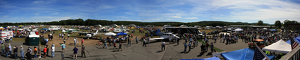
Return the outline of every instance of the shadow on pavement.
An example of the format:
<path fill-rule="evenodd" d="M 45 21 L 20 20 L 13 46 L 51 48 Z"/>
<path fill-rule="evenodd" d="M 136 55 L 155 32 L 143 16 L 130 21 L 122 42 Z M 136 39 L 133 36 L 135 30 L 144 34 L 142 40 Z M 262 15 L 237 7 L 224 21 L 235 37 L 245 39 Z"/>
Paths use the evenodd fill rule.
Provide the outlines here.
<path fill-rule="evenodd" d="M 205 52 L 203 51 L 201 52 L 200 53 L 197 57 L 201 57 Z"/>

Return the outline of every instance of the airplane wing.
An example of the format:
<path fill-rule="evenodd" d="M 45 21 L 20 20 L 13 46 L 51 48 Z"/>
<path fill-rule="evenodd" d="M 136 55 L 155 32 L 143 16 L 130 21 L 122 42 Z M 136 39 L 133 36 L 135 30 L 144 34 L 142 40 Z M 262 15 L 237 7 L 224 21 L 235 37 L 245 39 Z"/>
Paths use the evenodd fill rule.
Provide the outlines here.
<path fill-rule="evenodd" d="M 166 38 L 164 38 L 151 38 L 148 40 L 162 40 Z"/>

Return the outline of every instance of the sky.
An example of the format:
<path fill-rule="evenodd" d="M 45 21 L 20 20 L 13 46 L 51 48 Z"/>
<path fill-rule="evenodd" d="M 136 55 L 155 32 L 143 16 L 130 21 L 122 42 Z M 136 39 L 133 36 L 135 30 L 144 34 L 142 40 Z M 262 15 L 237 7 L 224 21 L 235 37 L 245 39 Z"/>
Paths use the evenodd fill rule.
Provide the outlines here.
<path fill-rule="evenodd" d="M 85 20 L 88 19 L 99 19 L 103 20 L 124 21 L 129 21 L 152 22 L 187 22 L 210 21 L 219 21 L 238 22 L 242 22 L 255 23 L 261 20 L 265 23 L 274 24 L 276 20 L 280 20 L 282 22 L 287 19 L 290 20 L 294 20 L 300 22 L 300 0 L 0 0 L 0 23 L 5 22 L 46 22 L 80 18 Z"/>

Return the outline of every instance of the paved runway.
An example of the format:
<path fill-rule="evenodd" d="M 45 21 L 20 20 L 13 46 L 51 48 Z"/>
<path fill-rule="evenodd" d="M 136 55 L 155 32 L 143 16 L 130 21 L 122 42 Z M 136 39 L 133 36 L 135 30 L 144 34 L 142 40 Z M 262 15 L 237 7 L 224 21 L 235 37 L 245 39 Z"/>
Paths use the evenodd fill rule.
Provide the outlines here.
<path fill-rule="evenodd" d="M 202 58 L 208 58 L 212 56 L 210 55 L 208 55 L 207 52 L 203 54 L 200 54 L 200 46 L 201 44 L 199 42 L 199 46 L 196 47 L 191 50 L 190 52 L 186 53 L 180 53 L 184 51 L 184 47 L 183 44 L 184 40 L 181 40 L 179 45 L 175 44 L 168 44 L 170 43 L 166 42 L 166 49 L 165 51 L 161 51 L 161 42 L 152 42 L 145 47 L 142 46 L 142 42 L 139 42 L 139 44 L 136 44 L 135 41 L 133 41 L 132 46 L 128 46 L 127 43 L 123 43 L 122 47 L 123 49 L 123 51 L 121 51 L 113 50 L 113 46 L 108 46 L 108 49 L 103 49 L 102 46 L 104 45 L 92 45 L 86 46 L 86 51 L 87 58 L 82 58 L 81 55 L 80 50 L 81 52 L 81 48 L 79 45 L 78 49 L 79 47 L 78 59 L 75 60 L 176 60 L 183 59 Z M 234 44 L 225 45 L 225 43 L 220 43 L 220 40 L 217 40 L 217 43 L 214 43 L 214 46 L 222 50 L 227 51 L 232 51 L 244 48 L 247 48 L 247 43 L 243 43 L 240 39 L 238 43 Z M 56 47 L 55 57 L 54 58 L 48 57 L 39 59 L 41 60 L 60 60 L 61 58 L 61 53 L 60 55 L 61 49 L 61 47 Z M 73 53 L 72 48 L 73 50 L 74 46 L 68 46 L 66 47 L 65 60 L 74 60 L 71 58 Z M 18 47 L 24 42 L 12 42 L 11 45 L 13 46 L 17 45 Z M 8 58 L 1 56 L 0 59 L 3 60 L 15 60 L 12 58 Z M 26 50 L 28 46 L 27 45 L 23 45 L 24 48 L 25 46 Z M 210 39 L 209 41 L 211 42 L 214 41 Z M 20 56 L 20 52 L 18 52 L 19 57 Z M 118 46 L 120 44 L 117 44 L 117 48 Z M 29 46 L 32 48 L 33 48 L 33 46 Z M 50 51 L 49 54 L 50 55 L 51 55 Z M 37 60 L 39 60 L 38 59 L 34 59 Z"/>

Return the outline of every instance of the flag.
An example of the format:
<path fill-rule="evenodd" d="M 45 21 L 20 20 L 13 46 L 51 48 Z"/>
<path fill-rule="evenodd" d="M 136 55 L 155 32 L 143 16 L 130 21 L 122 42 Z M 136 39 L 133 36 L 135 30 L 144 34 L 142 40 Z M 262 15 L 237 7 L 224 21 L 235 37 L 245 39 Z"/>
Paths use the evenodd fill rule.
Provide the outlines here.
<path fill-rule="evenodd" d="M 255 50 L 253 58 L 253 60 L 269 60 L 267 56 L 266 54 L 265 56 L 265 53 L 261 51 L 261 50 L 255 43 L 256 48 L 254 48 Z"/>
<path fill-rule="evenodd" d="M 291 45 L 292 49 L 296 48 L 297 47 L 299 43 L 294 40 L 296 39 L 291 39 Z"/>

